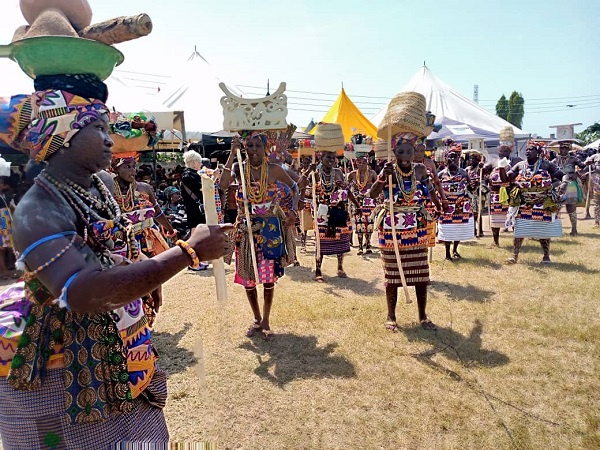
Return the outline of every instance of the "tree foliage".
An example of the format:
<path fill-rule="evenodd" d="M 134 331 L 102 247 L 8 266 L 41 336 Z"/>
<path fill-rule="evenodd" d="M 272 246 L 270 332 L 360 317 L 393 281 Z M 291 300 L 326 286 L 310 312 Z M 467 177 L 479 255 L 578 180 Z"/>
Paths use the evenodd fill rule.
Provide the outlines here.
<path fill-rule="evenodd" d="M 586 144 L 588 144 L 596 140 L 600 139 L 600 122 L 596 122 L 585 129 L 581 132 L 576 134 L 576 137 L 581 140 Z"/>
<path fill-rule="evenodd" d="M 508 101 L 505 96 L 504 93 L 497 102 L 496 107 L 496 115 L 500 117 L 505 120 L 507 120 L 508 110 Z"/>
<path fill-rule="evenodd" d="M 520 92 L 513 91 L 508 100 L 506 98 L 504 94 L 501 96 L 496 105 L 496 114 L 518 128 L 521 128 L 524 116 L 524 100 Z"/>

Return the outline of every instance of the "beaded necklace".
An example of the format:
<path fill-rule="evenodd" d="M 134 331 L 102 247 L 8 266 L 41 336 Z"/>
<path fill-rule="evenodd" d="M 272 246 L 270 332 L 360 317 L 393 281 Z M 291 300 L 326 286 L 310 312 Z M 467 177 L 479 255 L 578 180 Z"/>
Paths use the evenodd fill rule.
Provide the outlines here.
<path fill-rule="evenodd" d="M 114 180 L 115 198 L 120 207 L 122 212 L 132 212 L 135 208 L 135 181 L 129 184 L 125 195 L 123 195 L 120 184 L 116 177 Z"/>
<path fill-rule="evenodd" d="M 360 170 L 357 170 L 356 179 L 356 184 L 358 189 L 362 192 L 366 187 L 368 182 L 369 176 L 369 171 L 367 170 L 365 174 L 364 180 L 360 181 Z"/>
<path fill-rule="evenodd" d="M 263 161 L 260 167 L 260 178 L 258 191 L 252 187 L 252 183 L 253 179 L 251 169 L 252 167 L 249 161 L 246 161 L 245 166 L 245 174 L 246 190 L 249 201 L 254 204 L 262 203 L 266 197 L 268 181 L 268 163 L 267 158 L 263 158 Z"/>
<path fill-rule="evenodd" d="M 92 195 L 89 191 L 68 179 L 64 178 L 59 181 L 44 170 L 36 180 L 41 186 L 63 196 L 72 207 L 84 224 L 84 236 L 86 241 L 90 241 L 87 229 L 91 224 L 91 222 L 102 221 L 106 221 L 106 217 L 110 220 L 115 227 L 124 233 L 127 238 L 129 258 L 133 260 L 137 259 L 139 253 L 133 230 L 122 216 L 122 214 L 118 204 L 99 177 L 96 174 L 92 175 L 92 185 L 97 189 L 100 194 L 100 198 Z M 107 217 L 101 216 L 97 210 L 103 211 Z M 105 247 L 106 245 L 99 243 Z"/>
<path fill-rule="evenodd" d="M 417 186 L 413 165 L 411 163 L 411 168 L 408 173 L 404 173 L 396 163 L 395 167 L 396 177 L 400 191 L 403 197 L 405 202 L 409 203 L 414 201 L 414 198 Z M 410 177 L 411 185 L 410 191 L 405 190 L 404 185 L 404 177 Z"/>
<path fill-rule="evenodd" d="M 328 177 L 327 175 L 328 180 L 326 180 L 325 173 L 322 166 L 321 168 L 320 166 L 319 172 L 319 176 L 323 190 L 326 193 L 331 193 L 334 191 L 335 185 L 333 173 L 333 169 L 329 174 Z"/>

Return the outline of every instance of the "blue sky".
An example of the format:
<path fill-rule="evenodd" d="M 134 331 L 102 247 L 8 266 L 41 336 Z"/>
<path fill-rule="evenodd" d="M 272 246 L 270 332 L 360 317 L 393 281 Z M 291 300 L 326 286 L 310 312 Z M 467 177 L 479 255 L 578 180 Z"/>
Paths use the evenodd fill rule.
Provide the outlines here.
<path fill-rule="evenodd" d="M 268 78 L 273 86 L 285 80 L 289 90 L 314 92 L 310 94 L 290 93 L 290 121 L 304 126 L 311 118 L 319 120 L 335 99 L 343 81 L 346 91 L 369 118 L 419 70 L 424 60 L 434 74 L 466 97 L 472 98 L 473 84 L 478 84 L 480 104 L 491 111 L 502 92 L 508 96 L 515 89 L 525 97 L 524 131 L 548 136 L 550 125 L 583 122 L 576 132 L 600 119 L 600 69 L 598 61 L 600 35 L 595 22 L 600 15 L 600 2 L 579 0 L 429 1 L 406 0 L 365 2 L 356 0 L 258 1 L 149 0 L 143 3 L 112 0 L 91 0 L 95 22 L 117 16 L 146 12 L 153 19 L 154 29 L 151 36 L 117 46 L 127 57 L 120 69 L 139 73 L 175 76 L 195 46 L 221 77 L 230 84 L 245 86 L 265 86 Z M 31 83 L 9 60 L 0 60 L 0 95 L 31 90 Z M 16 26 L 24 22 L 18 7 L 18 0 L 2 0 L 0 42 L 8 43 Z M 143 85 L 164 79 L 140 75 Z M 245 87 L 249 94 L 259 90 Z"/>

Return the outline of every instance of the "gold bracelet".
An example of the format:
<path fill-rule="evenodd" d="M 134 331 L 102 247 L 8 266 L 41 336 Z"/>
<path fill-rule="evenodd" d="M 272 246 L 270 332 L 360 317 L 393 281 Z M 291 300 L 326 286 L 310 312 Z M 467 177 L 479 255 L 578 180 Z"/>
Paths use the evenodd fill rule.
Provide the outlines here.
<path fill-rule="evenodd" d="M 187 242 L 182 240 L 177 240 L 176 245 L 183 249 L 190 257 L 192 260 L 192 264 L 190 267 L 194 269 L 198 268 L 200 265 L 200 261 L 195 251 Z"/>

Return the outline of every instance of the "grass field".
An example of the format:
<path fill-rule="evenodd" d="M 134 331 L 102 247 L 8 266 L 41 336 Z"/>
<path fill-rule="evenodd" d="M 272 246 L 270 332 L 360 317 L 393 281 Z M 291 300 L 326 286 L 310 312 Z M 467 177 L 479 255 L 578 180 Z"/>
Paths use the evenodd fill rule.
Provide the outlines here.
<path fill-rule="evenodd" d="M 488 249 L 490 236 L 461 245 L 462 262 L 443 262 L 443 247 L 435 247 L 428 313 L 440 329 L 435 333 L 419 329 L 416 304 L 398 304 L 399 334 L 384 330 L 386 311 L 380 262 L 377 256 L 357 257 L 355 248 L 345 261 L 348 279 L 337 279 L 335 259 L 327 256 L 323 265 L 326 284 L 312 282 L 313 247 L 299 257 L 303 267 L 290 268 L 277 285 L 271 325 L 277 336 L 270 343 L 243 335 L 253 319 L 242 287 L 233 284 L 233 268 L 227 270 L 229 301 L 220 305 L 215 298 L 212 273 L 181 273 L 164 286 L 165 303 L 156 323 L 154 339 L 161 356 L 160 363 L 169 375 L 169 399 L 166 412 L 172 439 L 179 442 L 212 441 L 225 448 L 600 448 L 599 306 L 600 278 L 600 238 L 591 221 L 580 221 L 580 237 L 552 240 L 553 265 L 540 266 L 541 249 L 536 241 L 525 241 L 518 266 L 506 266 L 503 261 L 511 255 L 512 235 L 501 234 L 501 249 Z"/>

